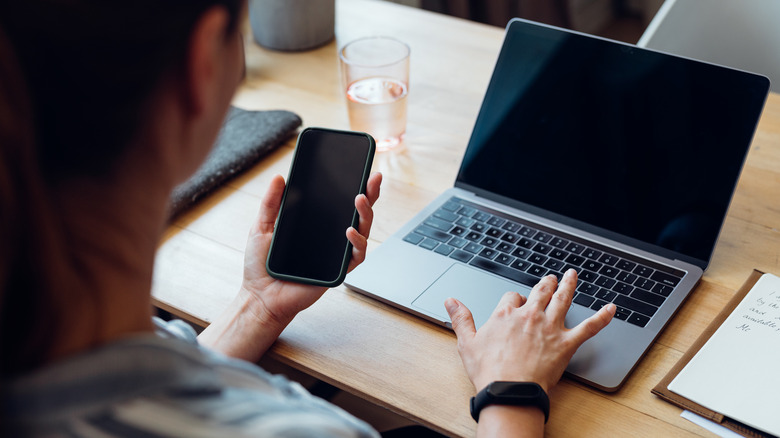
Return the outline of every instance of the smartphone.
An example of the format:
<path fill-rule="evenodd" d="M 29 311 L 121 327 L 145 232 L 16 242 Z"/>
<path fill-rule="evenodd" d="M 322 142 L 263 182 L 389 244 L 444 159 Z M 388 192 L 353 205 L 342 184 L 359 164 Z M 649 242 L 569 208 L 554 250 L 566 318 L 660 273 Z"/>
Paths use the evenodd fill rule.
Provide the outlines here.
<path fill-rule="evenodd" d="M 354 204 L 356 195 L 365 192 L 376 147 L 374 139 L 366 133 L 318 128 L 306 128 L 299 135 L 265 267 L 272 277 L 289 281 L 331 287 L 341 284 L 346 276 L 352 248 L 346 236 L 346 231 L 350 226 L 357 227 L 359 217 Z"/>

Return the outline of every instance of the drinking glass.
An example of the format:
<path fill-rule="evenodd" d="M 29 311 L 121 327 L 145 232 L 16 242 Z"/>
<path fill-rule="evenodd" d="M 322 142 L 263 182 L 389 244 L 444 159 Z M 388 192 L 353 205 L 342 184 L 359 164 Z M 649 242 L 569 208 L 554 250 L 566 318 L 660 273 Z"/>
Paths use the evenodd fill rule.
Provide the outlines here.
<path fill-rule="evenodd" d="M 406 44 L 391 37 L 378 36 L 358 39 L 347 44 L 340 50 L 340 62 L 351 129 L 369 133 L 375 138 L 378 151 L 391 150 L 401 145 L 406 129 L 410 47 Z"/>

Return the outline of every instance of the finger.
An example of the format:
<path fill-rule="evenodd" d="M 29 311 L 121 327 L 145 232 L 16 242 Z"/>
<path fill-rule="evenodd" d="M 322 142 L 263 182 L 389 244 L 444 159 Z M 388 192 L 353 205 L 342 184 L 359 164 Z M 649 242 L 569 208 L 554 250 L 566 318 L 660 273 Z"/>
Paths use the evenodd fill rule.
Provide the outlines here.
<path fill-rule="evenodd" d="M 356 267 L 365 260 L 365 258 L 367 251 L 367 239 L 354 228 L 350 227 L 347 231 L 347 237 L 352 245 L 352 250 L 350 262 L 348 267 L 348 271 L 352 271 Z"/>
<path fill-rule="evenodd" d="M 553 275 L 547 275 L 540 280 L 532 289 L 528 297 L 527 305 L 542 311 L 546 308 L 557 286 L 557 278 Z"/>
<path fill-rule="evenodd" d="M 378 199 L 380 194 L 380 189 L 381 183 L 383 179 L 383 175 L 379 172 L 375 172 L 370 175 L 367 183 L 366 194 L 370 205 L 373 206 Z"/>
<path fill-rule="evenodd" d="M 493 316 L 494 315 L 507 309 L 515 309 L 521 307 L 525 302 L 525 297 L 516 292 L 510 292 L 505 293 L 501 298 L 499 302 L 493 312 Z"/>
<path fill-rule="evenodd" d="M 368 196 L 360 194 L 355 199 L 355 206 L 359 215 L 357 231 L 365 237 L 368 238 L 370 234 L 370 230 L 373 222 L 374 214 Z"/>
<path fill-rule="evenodd" d="M 279 212 L 285 187 L 285 183 L 284 178 L 280 175 L 275 175 L 270 181 L 268 190 L 262 200 L 257 219 L 251 230 L 251 234 L 262 233 L 272 233 L 274 229 L 274 225 Z"/>
<path fill-rule="evenodd" d="M 558 285 L 557 289 L 552 296 L 547 311 L 552 319 L 563 325 L 566 314 L 570 308 L 577 282 L 577 272 L 573 269 L 569 269 L 565 273 Z"/>
<path fill-rule="evenodd" d="M 448 298 L 444 304 L 451 321 L 452 328 L 458 338 L 459 344 L 474 337 L 476 333 L 476 329 L 472 314 L 468 308 L 456 299 L 452 298 Z"/>
<path fill-rule="evenodd" d="M 594 336 L 610 323 L 615 313 L 616 307 L 613 303 L 609 303 L 601 308 L 598 312 L 585 320 L 569 331 L 569 335 L 573 338 L 574 344 L 578 347 L 587 340 Z"/>

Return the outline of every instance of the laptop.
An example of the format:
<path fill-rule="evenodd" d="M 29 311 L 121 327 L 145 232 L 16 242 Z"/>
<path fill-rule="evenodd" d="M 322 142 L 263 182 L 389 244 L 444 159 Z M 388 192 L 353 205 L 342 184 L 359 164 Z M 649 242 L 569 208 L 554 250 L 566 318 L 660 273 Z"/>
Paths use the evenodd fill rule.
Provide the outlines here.
<path fill-rule="evenodd" d="M 515 18 L 507 26 L 505 38 L 453 188 L 449 188 L 377 248 L 345 279 L 348 287 L 451 329 L 443 301 L 452 295 L 471 309 L 478 328 L 487 320 L 503 293 L 512 290 L 527 295 L 544 274 L 560 274 L 573 266 L 579 273 L 578 289 L 566 318 L 567 328 L 576 325 L 610 301 L 618 306 L 615 320 L 577 351 L 566 370 L 569 376 L 607 392 L 618 389 L 700 279 L 709 263 L 768 92 L 769 80 L 762 76 Z"/>

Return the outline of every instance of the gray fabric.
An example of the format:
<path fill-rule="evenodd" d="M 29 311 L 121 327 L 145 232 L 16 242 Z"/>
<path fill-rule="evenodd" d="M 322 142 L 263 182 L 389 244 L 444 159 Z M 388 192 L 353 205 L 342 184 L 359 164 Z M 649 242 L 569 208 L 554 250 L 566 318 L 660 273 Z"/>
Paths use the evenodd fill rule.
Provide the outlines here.
<path fill-rule="evenodd" d="M 229 358 L 198 346 L 194 332 L 187 324 L 157 320 L 158 333 L 129 337 L 51 365 L 10 382 L 5 387 L 1 406 L 4 424 L 0 428 L 0 436 L 67 437 L 243 437 L 247 436 L 274 437 L 379 437 L 368 425 L 321 399 L 314 397 L 299 385 L 281 376 L 274 376 L 251 363 Z"/>
<path fill-rule="evenodd" d="M 199 170 L 187 181 L 175 189 L 172 193 L 170 211 L 173 218 L 228 180 L 254 164 L 290 138 L 302 123 L 300 117 L 290 111 L 249 111 L 231 106 L 213 150 Z"/>

